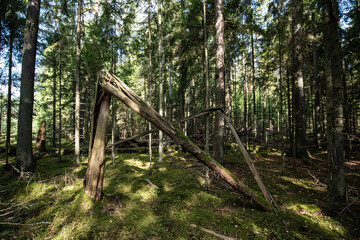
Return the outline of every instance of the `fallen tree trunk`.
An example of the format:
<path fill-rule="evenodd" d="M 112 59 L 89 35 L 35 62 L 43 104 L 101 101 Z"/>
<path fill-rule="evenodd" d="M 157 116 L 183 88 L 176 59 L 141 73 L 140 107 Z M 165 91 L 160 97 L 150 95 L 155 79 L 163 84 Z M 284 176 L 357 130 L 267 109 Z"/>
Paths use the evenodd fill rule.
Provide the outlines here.
<path fill-rule="evenodd" d="M 254 192 L 243 183 L 233 174 L 212 158 L 204 151 L 197 146 L 179 130 L 175 128 L 170 124 L 152 108 L 132 91 L 129 87 L 116 77 L 107 73 L 101 73 L 100 80 L 101 78 L 100 84 L 103 89 L 122 102 L 134 111 L 149 121 L 160 130 L 161 130 L 170 137 L 178 144 L 204 164 L 219 174 L 219 176 L 227 182 L 238 191 L 247 197 L 250 198 L 257 207 L 264 211 L 272 211 L 272 206 L 267 202 L 258 197 Z"/>
<path fill-rule="evenodd" d="M 249 167 L 260 189 L 261 190 L 266 201 L 276 206 L 275 200 L 274 200 L 264 184 L 255 166 L 255 165 L 240 139 L 240 138 L 230 120 L 225 114 L 221 108 L 210 108 L 183 119 L 176 121 L 170 123 L 174 124 L 178 124 L 182 122 L 188 121 L 192 119 L 207 115 L 217 111 L 221 112 L 224 116 L 225 120 L 239 147 L 245 159 L 245 160 Z M 129 141 L 133 140 L 140 137 L 147 135 L 147 134 L 155 132 L 159 130 L 153 130 L 151 131 L 147 131 L 119 141 L 112 145 L 105 147 L 107 148 Z M 140 152 L 136 149 L 130 149 L 129 152 Z M 126 150 L 122 152 L 127 152 Z"/>
<path fill-rule="evenodd" d="M 262 192 L 264 197 L 267 202 L 275 205 L 276 207 L 276 204 L 274 200 L 268 191 L 261 178 L 249 154 L 242 143 L 235 129 L 231 123 L 229 118 L 223 112 L 225 120 L 234 136 L 236 141 L 239 146 L 242 153 L 259 187 Z"/>

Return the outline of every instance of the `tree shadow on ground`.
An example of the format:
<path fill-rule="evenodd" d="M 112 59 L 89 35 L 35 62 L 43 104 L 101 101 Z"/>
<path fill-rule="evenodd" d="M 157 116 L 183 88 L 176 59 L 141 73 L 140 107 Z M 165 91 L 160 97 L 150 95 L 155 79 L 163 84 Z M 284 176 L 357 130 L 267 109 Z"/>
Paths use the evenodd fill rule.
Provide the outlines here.
<path fill-rule="evenodd" d="M 280 209 L 270 213 L 265 213 L 255 209 L 252 203 L 212 174 L 209 192 L 204 192 L 203 185 L 202 166 L 187 155 L 183 154 L 174 162 L 170 163 L 170 157 L 165 157 L 163 163 L 155 163 L 151 172 L 149 170 L 148 156 L 144 154 L 121 154 L 116 157 L 116 166 L 112 165 L 111 160 L 107 156 L 104 184 L 104 199 L 99 204 L 84 194 L 82 183 L 86 168 L 85 164 L 78 168 L 72 167 L 73 155 L 69 155 L 63 163 L 57 163 L 51 158 L 39 160 L 39 175 L 31 181 L 20 180 L 14 175 L 1 176 L 0 191 L 10 189 L 5 195 L 1 194 L 1 210 L 19 204 L 14 213 L 19 210 L 15 218 L 7 220 L 26 225 L 0 225 L 1 237 L 24 239 L 32 238 L 37 239 L 49 238 L 56 239 L 217 239 L 211 235 L 189 225 L 194 224 L 226 236 L 242 239 L 324 239 L 353 238 L 359 235 L 354 225 L 324 216 L 316 200 L 324 198 L 324 192 L 319 189 L 309 189 L 306 184 L 311 180 L 303 177 L 305 183 L 298 182 L 294 176 L 282 177 L 265 176 L 264 180 L 269 189 L 278 196 Z M 247 181 L 252 188 L 256 187 L 251 175 Z M 158 189 L 149 185 L 146 180 L 150 180 Z M 7 216 L 15 216 L 12 212 Z"/>

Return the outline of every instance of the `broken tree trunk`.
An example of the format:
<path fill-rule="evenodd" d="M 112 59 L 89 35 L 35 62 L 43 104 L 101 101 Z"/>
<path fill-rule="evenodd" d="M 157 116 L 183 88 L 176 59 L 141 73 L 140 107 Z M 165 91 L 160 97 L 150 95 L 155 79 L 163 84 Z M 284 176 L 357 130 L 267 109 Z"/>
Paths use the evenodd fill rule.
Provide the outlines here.
<path fill-rule="evenodd" d="M 118 99 L 134 111 L 149 121 L 160 130 L 161 130 L 170 137 L 178 144 L 204 164 L 219 174 L 219 176 L 227 182 L 238 191 L 247 197 L 250 198 L 257 207 L 264 211 L 272 211 L 272 206 L 260 198 L 234 175 L 197 146 L 190 140 L 179 130 L 175 128 L 171 125 L 151 107 L 138 96 L 126 85 L 118 78 L 108 73 L 100 73 L 100 84 L 103 89 Z"/>
<path fill-rule="evenodd" d="M 225 120 L 229 127 L 236 141 L 239 146 L 242 153 L 259 187 L 265 199 L 268 203 L 272 203 L 276 205 L 274 200 L 270 194 L 269 193 L 260 176 L 249 154 L 242 143 L 235 129 L 231 123 L 229 118 L 223 112 Z"/>
<path fill-rule="evenodd" d="M 230 131 L 231 131 L 250 169 L 264 197 L 267 202 L 276 206 L 276 202 L 268 191 L 262 180 L 260 175 L 257 170 L 254 163 L 249 154 L 245 148 L 240 138 L 230 120 L 225 114 L 221 108 L 210 108 L 185 118 L 171 123 L 172 124 L 178 124 L 185 121 L 188 121 L 195 118 L 210 114 L 214 112 L 218 111 L 224 114 L 225 121 L 229 127 Z M 159 130 L 153 130 L 151 131 L 147 131 L 131 137 L 126 139 L 121 140 L 112 145 L 105 147 L 110 148 L 114 146 L 146 135 L 157 131 Z"/>
<path fill-rule="evenodd" d="M 84 182 L 85 193 L 97 201 L 101 201 L 102 195 L 103 181 L 105 165 L 105 151 L 106 139 L 107 127 L 109 118 L 110 104 L 110 97 L 106 93 L 101 95 L 99 103 L 96 100 L 95 105 L 94 113 L 98 113 L 96 118 L 93 123 L 92 130 L 93 137 L 91 140 L 90 146 L 92 146 L 89 160 Z"/>
<path fill-rule="evenodd" d="M 42 152 L 46 150 L 46 122 L 44 119 L 41 124 L 38 133 L 35 148 L 37 151 Z"/>

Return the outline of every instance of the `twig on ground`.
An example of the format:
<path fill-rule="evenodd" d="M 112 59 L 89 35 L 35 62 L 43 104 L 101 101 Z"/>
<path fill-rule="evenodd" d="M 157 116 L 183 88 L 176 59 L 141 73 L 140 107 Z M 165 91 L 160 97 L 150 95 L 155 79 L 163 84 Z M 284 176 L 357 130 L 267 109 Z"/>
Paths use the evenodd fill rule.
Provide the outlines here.
<path fill-rule="evenodd" d="M 343 212 L 344 214 L 345 210 L 347 210 L 354 202 L 355 201 L 352 202 L 344 208 L 342 210 L 340 213 L 341 216 Z"/>
<path fill-rule="evenodd" d="M 30 226 L 44 224 L 51 224 L 48 222 L 41 222 L 30 224 L 17 223 L 7 222 L 0 222 L 0 225 L 13 225 L 26 226 Z"/>
<path fill-rule="evenodd" d="M 307 171 L 311 177 L 315 180 L 316 180 L 315 185 L 319 185 L 321 187 L 327 187 L 326 184 L 320 182 L 320 180 L 308 170 Z"/>
<path fill-rule="evenodd" d="M 228 237 L 220 234 L 208 229 L 200 227 L 194 224 L 189 224 L 191 227 L 198 228 L 203 231 L 207 233 L 211 234 L 219 238 L 226 240 L 235 240 L 234 238 Z"/>
<path fill-rule="evenodd" d="M 159 188 L 148 179 L 145 179 L 145 180 L 148 184 L 154 188 L 159 189 Z"/>

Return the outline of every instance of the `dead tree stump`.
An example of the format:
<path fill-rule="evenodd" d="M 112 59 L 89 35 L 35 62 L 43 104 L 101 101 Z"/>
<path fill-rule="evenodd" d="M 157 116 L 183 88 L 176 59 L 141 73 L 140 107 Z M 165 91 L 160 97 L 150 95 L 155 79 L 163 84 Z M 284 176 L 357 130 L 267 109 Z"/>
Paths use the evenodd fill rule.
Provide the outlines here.
<path fill-rule="evenodd" d="M 97 126 L 91 126 L 95 129 L 92 129 L 94 136 L 90 145 L 92 147 L 85 177 L 84 182 L 85 193 L 97 201 L 100 201 L 103 195 L 102 191 L 103 187 L 103 183 L 105 164 L 105 151 L 106 139 L 107 127 L 109 118 L 110 104 L 110 97 L 106 94 L 101 97 L 98 105 L 94 107 L 98 113 L 94 122 Z M 94 103 L 97 104 L 98 100 Z"/>
<path fill-rule="evenodd" d="M 36 142 L 35 149 L 40 152 L 44 152 L 46 149 L 46 122 L 44 119 L 41 124 L 39 129 Z"/>

